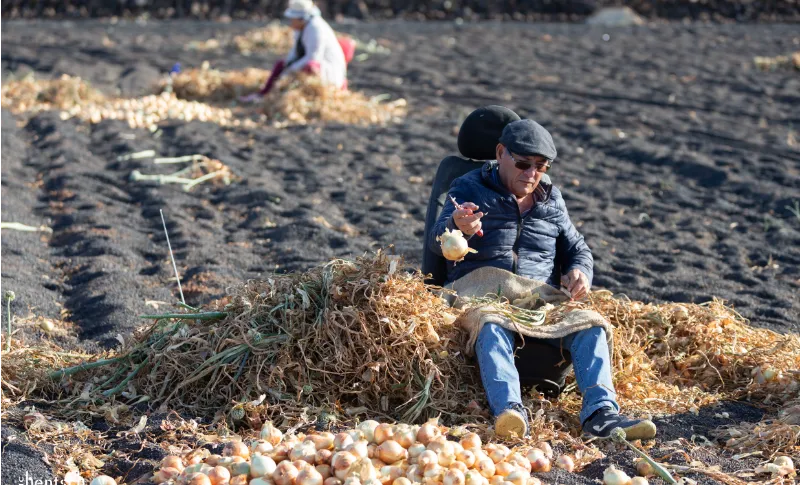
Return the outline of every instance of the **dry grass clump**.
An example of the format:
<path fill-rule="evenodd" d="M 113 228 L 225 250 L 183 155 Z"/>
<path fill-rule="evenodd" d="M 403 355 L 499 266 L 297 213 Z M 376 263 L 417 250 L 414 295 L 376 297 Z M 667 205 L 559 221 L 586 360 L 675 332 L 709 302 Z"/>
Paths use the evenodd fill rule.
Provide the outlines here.
<path fill-rule="evenodd" d="M 11 80 L 2 85 L 2 107 L 9 109 L 15 113 L 30 111 L 43 111 L 57 109 L 69 109 L 92 103 L 98 103 L 105 100 L 105 96 L 80 78 L 64 74 L 58 79 L 51 80 L 37 79 L 31 74 L 19 80 Z"/>
<path fill-rule="evenodd" d="M 725 446 L 736 451 L 744 451 L 749 452 L 757 450 L 765 452 L 766 457 L 771 458 L 780 453 L 795 455 L 800 455 L 800 400 L 788 403 L 779 413 L 777 417 L 765 419 L 757 423 L 742 423 L 720 427 L 713 432 L 714 437 L 725 440 Z"/>
<path fill-rule="evenodd" d="M 233 38 L 233 44 L 241 53 L 246 55 L 254 52 L 263 51 L 275 53 L 288 53 L 294 44 L 294 39 L 293 32 L 291 28 L 278 22 L 271 22 L 264 28 L 250 30 Z"/>
<path fill-rule="evenodd" d="M 276 275 L 265 281 L 252 281 L 232 290 L 226 312 L 198 316 L 184 315 L 182 320 L 162 319 L 137 337 L 135 342 L 111 363 L 75 374 L 66 384 L 74 395 L 83 392 L 85 397 L 105 399 L 125 391 L 127 399 L 138 399 L 146 395 L 152 405 L 210 415 L 262 394 L 269 398 L 253 410 L 263 418 L 299 417 L 307 408 L 343 412 L 345 407 L 362 407 L 376 414 L 396 413 L 408 422 L 443 412 L 455 412 L 479 393 L 470 367 L 453 352 L 460 336 L 447 307 L 425 287 L 422 275 L 397 272 L 397 262 L 381 254 L 352 261 L 336 260 L 305 273 Z"/>
<path fill-rule="evenodd" d="M 261 69 L 249 68 L 239 71 L 222 71 L 210 68 L 205 64 L 199 69 L 192 69 L 184 71 L 174 76 L 171 87 L 178 98 L 190 100 L 201 100 L 207 102 L 224 103 L 235 101 L 238 97 L 258 90 L 264 83 L 270 75 L 270 71 Z"/>
<path fill-rule="evenodd" d="M 800 338 L 796 335 L 780 335 L 769 330 L 750 327 L 744 318 L 717 300 L 704 304 L 644 304 L 614 297 L 609 291 L 593 292 L 587 302 L 567 302 L 548 315 L 548 319 L 557 318 L 559 314 L 574 308 L 591 308 L 604 316 L 615 326 L 614 339 L 615 386 L 622 405 L 640 411 L 673 413 L 687 411 L 720 399 L 757 398 L 775 403 L 785 402 L 798 396 L 800 385 L 796 371 L 800 366 Z"/>
<path fill-rule="evenodd" d="M 356 125 L 384 124 L 398 120 L 406 115 L 406 102 L 403 98 L 383 104 L 379 97 L 370 98 L 357 91 L 344 90 L 322 83 L 318 76 L 300 74 L 295 76 L 288 76 L 280 81 L 278 86 L 265 97 L 262 105 L 268 118 L 277 124 L 304 124 L 314 121 L 335 121 Z"/>

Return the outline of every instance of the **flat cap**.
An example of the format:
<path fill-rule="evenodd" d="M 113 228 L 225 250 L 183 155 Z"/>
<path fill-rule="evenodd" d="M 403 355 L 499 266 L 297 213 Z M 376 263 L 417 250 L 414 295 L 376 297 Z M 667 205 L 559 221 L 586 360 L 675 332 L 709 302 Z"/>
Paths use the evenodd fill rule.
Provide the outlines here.
<path fill-rule="evenodd" d="M 499 141 L 513 153 L 525 156 L 540 155 L 552 162 L 556 157 L 557 153 L 551 134 L 543 127 L 534 121 L 529 119 L 524 119 L 512 122 L 505 126 Z"/>

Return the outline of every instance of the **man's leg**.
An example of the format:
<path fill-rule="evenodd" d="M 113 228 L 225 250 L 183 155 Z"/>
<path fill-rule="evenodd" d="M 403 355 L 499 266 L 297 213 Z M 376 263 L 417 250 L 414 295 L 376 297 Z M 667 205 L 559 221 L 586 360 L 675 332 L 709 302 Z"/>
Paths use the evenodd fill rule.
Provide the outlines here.
<path fill-rule="evenodd" d="M 476 344 L 476 354 L 483 384 L 492 413 L 497 417 L 495 429 L 500 436 L 509 436 L 513 433 L 520 437 L 527 433 L 527 414 L 522 406 L 521 393 L 519 375 L 514 362 L 515 334 L 511 331 L 495 324 L 488 323 L 481 329 Z"/>
<path fill-rule="evenodd" d="M 652 438 L 655 434 L 655 425 L 648 420 L 632 420 L 619 415 L 620 408 L 616 400 L 616 394 L 613 384 L 612 363 L 605 330 L 601 327 L 594 327 L 568 335 L 561 339 L 546 339 L 549 344 L 570 350 L 572 356 L 576 382 L 583 398 L 580 421 L 585 431 L 598 436 L 607 436 L 610 431 L 616 427 L 623 427 L 631 439 L 641 439 Z"/>

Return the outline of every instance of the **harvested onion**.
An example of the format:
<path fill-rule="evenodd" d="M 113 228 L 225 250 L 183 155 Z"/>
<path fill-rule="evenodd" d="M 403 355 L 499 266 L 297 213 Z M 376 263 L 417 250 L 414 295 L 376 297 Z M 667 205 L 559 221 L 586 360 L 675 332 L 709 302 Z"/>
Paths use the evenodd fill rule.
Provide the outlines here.
<path fill-rule="evenodd" d="M 551 468 L 551 462 L 545 455 L 543 451 L 537 448 L 533 448 L 527 453 L 527 458 L 530 462 L 532 472 L 549 472 Z"/>
<path fill-rule="evenodd" d="M 654 475 L 655 471 L 653 467 L 650 463 L 643 459 L 639 459 L 636 463 L 635 466 L 637 474 L 642 477 L 646 477 Z"/>
<path fill-rule="evenodd" d="M 631 485 L 649 485 L 648 480 L 645 478 L 640 476 L 636 476 L 631 479 Z"/>
<path fill-rule="evenodd" d="M 407 449 L 414 445 L 416 440 L 416 430 L 410 426 L 406 425 L 399 425 L 395 427 L 394 440 L 398 442 L 402 447 Z"/>
<path fill-rule="evenodd" d="M 464 464 L 469 468 L 473 467 L 476 461 L 476 457 L 474 453 L 468 449 L 464 449 L 463 451 L 459 452 L 456 456 L 456 460 Z"/>
<path fill-rule="evenodd" d="M 514 484 L 515 485 L 527 485 L 528 479 L 530 474 L 524 470 L 519 468 L 515 468 L 514 470 L 505 477 L 505 480 Z"/>
<path fill-rule="evenodd" d="M 392 425 L 385 423 L 380 423 L 374 430 L 374 442 L 379 445 L 386 441 L 394 438 L 394 428 Z"/>
<path fill-rule="evenodd" d="M 365 439 L 369 442 L 374 442 L 374 432 L 379 423 L 374 420 L 367 420 L 360 423 L 357 428 L 363 434 Z"/>
<path fill-rule="evenodd" d="M 257 478 L 265 476 L 272 477 L 278 465 L 269 457 L 259 455 L 255 455 L 251 458 L 249 476 L 252 478 Z"/>
<path fill-rule="evenodd" d="M 299 473 L 299 471 L 295 465 L 288 461 L 282 461 L 277 466 L 273 474 L 273 480 L 276 485 L 293 485 Z"/>
<path fill-rule="evenodd" d="M 189 485 L 210 485 L 212 483 L 207 475 L 202 473 L 194 473 L 188 476 L 187 476 L 185 484 Z"/>
<path fill-rule="evenodd" d="M 495 474 L 496 469 L 495 464 L 491 459 L 487 458 L 480 461 L 476 464 L 476 470 L 483 476 L 488 479 L 491 479 Z"/>
<path fill-rule="evenodd" d="M 222 466 L 216 466 L 207 475 L 212 485 L 220 485 L 225 484 L 230 481 L 231 476 L 231 472 L 226 468 Z"/>
<path fill-rule="evenodd" d="M 631 485 L 631 478 L 626 474 L 622 471 L 617 469 L 614 465 L 610 465 L 604 472 L 603 477 L 603 485 Z"/>
<path fill-rule="evenodd" d="M 563 469 L 569 472 L 573 472 L 575 468 L 575 464 L 573 459 L 568 455 L 561 455 L 556 459 L 555 464 L 556 467 Z"/>
<path fill-rule="evenodd" d="M 330 477 L 326 479 L 325 479 L 323 483 L 323 485 L 342 485 L 343 483 L 342 481 L 335 477 Z"/>
<path fill-rule="evenodd" d="M 412 483 L 408 478 L 404 477 L 399 477 L 393 481 L 391 485 L 412 485 Z"/>
<path fill-rule="evenodd" d="M 451 261 L 458 262 L 463 260 L 468 253 L 477 253 L 477 251 L 468 247 L 468 241 L 464 238 L 463 233 L 459 230 L 450 231 L 449 229 L 445 228 L 445 232 L 441 235 L 437 237 L 444 257 Z"/>
<path fill-rule="evenodd" d="M 260 439 L 264 440 L 268 442 L 274 446 L 278 445 L 281 441 L 283 437 L 282 432 L 273 425 L 271 421 L 263 424 L 260 433 Z"/>
<path fill-rule="evenodd" d="M 105 475 L 100 475 L 95 478 L 94 478 L 90 484 L 91 485 L 117 485 L 115 480 L 109 476 Z"/>
<path fill-rule="evenodd" d="M 462 471 L 458 470 L 451 469 L 445 473 L 443 481 L 443 485 L 465 485 L 465 475 Z"/>
<path fill-rule="evenodd" d="M 166 456 L 161 462 L 160 466 L 163 468 L 173 468 L 177 469 L 181 471 L 184 469 L 184 465 L 180 457 L 176 456 Z"/>
<path fill-rule="evenodd" d="M 787 468 L 792 471 L 795 471 L 795 466 L 791 458 L 787 456 L 777 456 L 773 461 L 774 464 L 780 466 L 778 467 L 783 467 Z"/>
<path fill-rule="evenodd" d="M 432 440 L 441 435 L 441 432 L 437 426 L 429 422 L 429 423 L 422 424 L 417 432 L 417 441 L 427 446 L 430 442 Z"/>
<path fill-rule="evenodd" d="M 382 442 L 376 449 L 376 455 L 378 459 L 388 464 L 394 463 L 407 458 L 408 454 L 407 450 L 401 446 L 398 442 L 390 439 Z"/>
<path fill-rule="evenodd" d="M 349 446 L 354 442 L 353 438 L 347 433 L 340 433 L 334 436 L 334 446 L 335 450 L 339 451 L 343 450 Z"/>
<path fill-rule="evenodd" d="M 324 478 L 316 469 L 312 468 L 308 468 L 299 472 L 296 480 L 295 481 L 295 485 L 323 485 Z"/>
<path fill-rule="evenodd" d="M 475 432 L 471 432 L 466 434 L 461 438 L 460 443 L 465 450 L 476 449 L 480 449 L 482 445 L 481 438 Z"/>
<path fill-rule="evenodd" d="M 544 454 L 549 460 L 553 460 L 554 454 L 551 445 L 547 442 L 541 441 L 543 442 L 538 442 L 535 446 L 535 448 L 542 450 Z"/>
<path fill-rule="evenodd" d="M 223 456 L 227 456 L 231 457 L 236 456 L 242 457 L 244 459 L 249 459 L 250 453 L 249 449 L 243 442 L 239 441 L 231 441 L 224 446 L 223 452 Z"/>
<path fill-rule="evenodd" d="M 331 463 L 335 476 L 341 480 L 345 480 L 351 466 L 357 461 L 357 457 L 350 452 L 342 451 L 336 453 L 332 456 Z"/>

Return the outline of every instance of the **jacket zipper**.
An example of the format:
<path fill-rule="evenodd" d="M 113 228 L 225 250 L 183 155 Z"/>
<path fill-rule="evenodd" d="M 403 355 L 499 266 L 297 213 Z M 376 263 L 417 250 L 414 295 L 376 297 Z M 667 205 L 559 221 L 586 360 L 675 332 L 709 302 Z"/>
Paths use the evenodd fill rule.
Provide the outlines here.
<path fill-rule="evenodd" d="M 520 210 L 518 202 L 514 199 L 517 206 L 517 218 L 518 220 L 516 237 L 512 249 L 513 256 L 513 260 L 512 273 L 517 274 L 519 254 L 519 242 L 521 234 L 522 228 L 522 215 L 520 214 Z"/>

